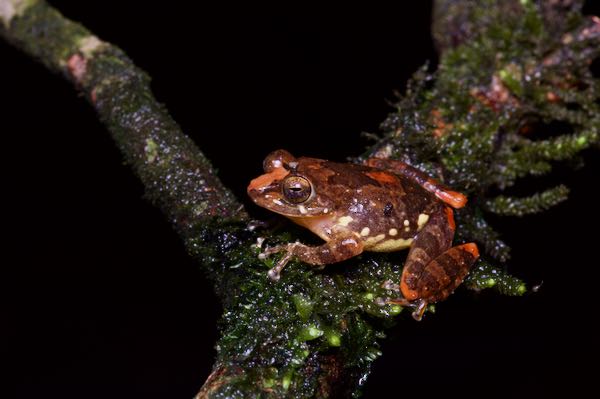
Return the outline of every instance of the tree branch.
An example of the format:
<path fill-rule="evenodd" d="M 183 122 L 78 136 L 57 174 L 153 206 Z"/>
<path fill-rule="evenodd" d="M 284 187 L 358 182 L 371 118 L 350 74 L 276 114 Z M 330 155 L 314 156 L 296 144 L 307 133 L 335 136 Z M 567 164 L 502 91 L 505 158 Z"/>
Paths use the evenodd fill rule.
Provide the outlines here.
<path fill-rule="evenodd" d="M 241 205 L 221 183 L 209 162 L 193 142 L 187 137 L 153 96 L 150 89 L 150 78 L 140 69 L 117 47 L 99 39 L 82 26 L 65 18 L 45 2 L 36 0 L 0 0 L 0 36 L 31 56 L 41 61 L 51 71 L 61 73 L 79 89 L 95 109 L 123 154 L 124 158 L 144 184 L 147 197 L 162 209 L 178 231 L 186 236 L 198 224 L 203 224 L 208 218 L 218 217 L 242 219 L 246 216 Z"/>

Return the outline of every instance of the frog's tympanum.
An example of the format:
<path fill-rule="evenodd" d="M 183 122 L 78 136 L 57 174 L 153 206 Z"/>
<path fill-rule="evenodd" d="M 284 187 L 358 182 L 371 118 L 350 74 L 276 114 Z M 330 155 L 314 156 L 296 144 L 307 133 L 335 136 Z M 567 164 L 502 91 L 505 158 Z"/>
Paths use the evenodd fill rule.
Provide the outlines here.
<path fill-rule="evenodd" d="M 451 190 L 422 172 L 402 162 L 372 158 L 365 165 L 338 163 L 306 157 L 296 158 L 286 151 L 279 150 L 270 154 L 264 161 L 264 174 L 253 180 L 248 187 L 248 194 L 256 204 L 286 217 L 316 234 L 326 242 L 322 245 L 310 247 L 296 242 L 269 248 L 261 254 L 262 258 L 281 251 L 286 253 L 275 267 L 268 272 L 272 280 L 278 280 L 282 269 L 292 256 L 311 265 L 321 266 L 342 261 L 366 251 L 389 252 L 410 248 L 399 286 L 403 298 L 388 301 L 416 308 L 412 316 L 421 319 L 427 304 L 443 300 L 460 284 L 479 255 L 476 244 L 468 243 L 452 247 L 455 226 L 452 208 L 460 208 L 466 204 L 466 196 Z"/>

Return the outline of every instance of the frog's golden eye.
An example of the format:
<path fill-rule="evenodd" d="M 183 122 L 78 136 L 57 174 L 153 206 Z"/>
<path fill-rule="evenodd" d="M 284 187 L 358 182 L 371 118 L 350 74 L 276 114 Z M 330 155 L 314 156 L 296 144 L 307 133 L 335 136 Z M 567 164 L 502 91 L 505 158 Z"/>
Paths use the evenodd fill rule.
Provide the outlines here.
<path fill-rule="evenodd" d="M 311 194 L 312 190 L 310 182 L 306 178 L 299 176 L 288 176 L 282 183 L 282 192 L 286 200 L 291 203 L 296 204 L 304 202 L 308 200 Z"/>

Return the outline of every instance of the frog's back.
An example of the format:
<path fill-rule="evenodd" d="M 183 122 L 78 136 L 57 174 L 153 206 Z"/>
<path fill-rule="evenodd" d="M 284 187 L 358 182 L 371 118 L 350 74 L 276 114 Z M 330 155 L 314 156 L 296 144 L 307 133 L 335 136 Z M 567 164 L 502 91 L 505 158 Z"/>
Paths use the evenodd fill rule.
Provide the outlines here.
<path fill-rule="evenodd" d="M 361 237 L 366 250 L 387 252 L 399 250 L 409 246 L 417 233 L 428 220 L 430 215 L 440 207 L 441 203 L 430 193 L 412 181 L 387 171 L 362 165 L 337 163 L 328 161 L 305 158 L 300 160 L 301 169 L 297 172 L 311 175 L 311 179 L 316 186 L 315 189 L 320 196 L 328 196 L 330 201 L 336 205 L 334 210 L 338 225 L 354 232 Z"/>

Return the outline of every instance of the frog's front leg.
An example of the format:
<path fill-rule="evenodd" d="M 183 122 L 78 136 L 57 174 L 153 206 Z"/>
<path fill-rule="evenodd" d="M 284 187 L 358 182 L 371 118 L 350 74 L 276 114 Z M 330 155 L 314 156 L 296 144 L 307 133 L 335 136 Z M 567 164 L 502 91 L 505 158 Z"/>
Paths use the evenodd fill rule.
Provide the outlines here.
<path fill-rule="evenodd" d="M 442 207 L 431 216 L 429 221 L 416 237 L 410 250 L 401 276 L 400 289 L 405 298 L 389 301 L 401 305 L 414 307 L 413 317 L 417 320 L 421 319 L 427 304 L 437 302 L 446 299 L 463 280 L 467 274 L 470 268 L 479 256 L 476 244 L 469 243 L 451 247 L 455 228 L 452 209 L 448 207 Z"/>
<path fill-rule="evenodd" d="M 301 261 L 316 267 L 322 267 L 328 264 L 335 263 L 348 259 L 362 253 L 363 247 L 361 240 L 355 237 L 352 233 L 337 235 L 323 245 L 317 246 L 308 246 L 297 242 L 269 248 L 259 255 L 259 259 L 264 259 L 270 255 L 281 252 L 286 252 L 284 256 L 279 260 L 275 267 L 269 270 L 268 275 L 273 281 L 278 281 L 282 270 L 292 257 L 295 257 Z"/>

